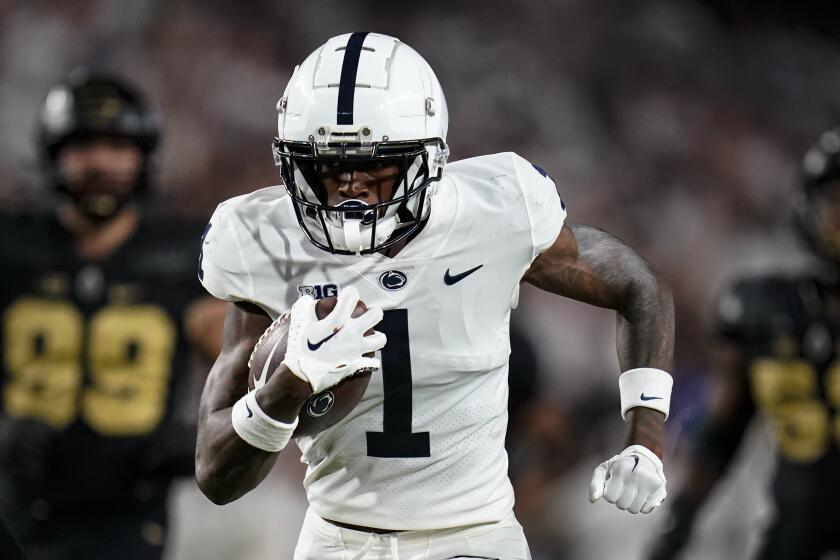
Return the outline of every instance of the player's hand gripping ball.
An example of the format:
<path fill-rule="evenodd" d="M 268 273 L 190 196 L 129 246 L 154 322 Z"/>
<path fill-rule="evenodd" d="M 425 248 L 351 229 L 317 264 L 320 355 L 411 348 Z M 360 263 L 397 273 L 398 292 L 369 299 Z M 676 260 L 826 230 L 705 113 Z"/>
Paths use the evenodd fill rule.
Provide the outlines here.
<path fill-rule="evenodd" d="M 291 311 L 280 316 L 263 334 L 256 345 L 249 360 L 249 390 L 258 390 L 264 386 L 281 365 L 285 365 L 293 374 L 312 386 L 313 394 L 302 407 L 294 437 L 309 436 L 329 428 L 345 417 L 358 403 L 364 395 L 372 372 L 381 366 L 374 352 L 385 346 L 386 336 L 372 328 L 381 321 L 383 314 L 380 308 L 368 308 L 359 298 L 356 288 L 349 287 L 342 290 L 337 298 L 331 297 L 317 300 L 305 295 L 296 302 Z"/>

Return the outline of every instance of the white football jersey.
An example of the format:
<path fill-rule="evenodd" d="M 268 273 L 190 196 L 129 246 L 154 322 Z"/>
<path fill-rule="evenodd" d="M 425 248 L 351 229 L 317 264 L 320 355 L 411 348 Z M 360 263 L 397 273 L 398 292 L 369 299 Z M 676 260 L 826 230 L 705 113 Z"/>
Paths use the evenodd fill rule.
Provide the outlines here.
<path fill-rule="evenodd" d="M 379 306 L 386 312 L 378 329 L 389 339 L 381 354 L 382 369 L 372 377 L 362 401 L 343 421 L 316 436 L 297 440 L 308 468 L 304 483 L 311 506 L 321 517 L 351 524 L 389 529 L 435 529 L 499 521 L 511 511 L 514 499 L 507 473 L 508 463 L 504 445 L 507 422 L 509 334 L 509 316 L 518 299 L 519 281 L 535 257 L 554 242 L 567 215 L 552 180 L 542 171 L 512 152 L 473 158 L 448 164 L 433 198 L 430 218 L 422 231 L 393 258 L 377 254 L 359 257 L 335 255 L 316 248 L 300 229 L 289 197 L 282 187 L 270 187 L 223 202 L 214 213 L 203 243 L 201 282 L 211 294 L 227 301 L 252 301 L 276 318 L 306 292 L 322 298 L 352 284 L 368 306 Z"/>

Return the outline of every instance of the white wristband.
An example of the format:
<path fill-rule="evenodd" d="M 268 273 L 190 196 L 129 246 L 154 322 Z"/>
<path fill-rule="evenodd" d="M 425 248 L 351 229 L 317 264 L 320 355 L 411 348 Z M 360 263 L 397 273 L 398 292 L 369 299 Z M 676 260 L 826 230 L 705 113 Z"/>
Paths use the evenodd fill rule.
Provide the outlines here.
<path fill-rule="evenodd" d="M 293 423 L 289 424 L 281 422 L 270 417 L 260 407 L 256 399 L 256 391 L 250 391 L 237 401 L 232 408 L 231 416 L 233 428 L 239 437 L 252 446 L 268 452 L 276 452 L 282 450 L 288 443 L 298 424 L 297 416 Z"/>
<path fill-rule="evenodd" d="M 626 419 L 626 415 L 629 410 L 636 407 L 643 407 L 652 409 L 663 413 L 667 419 L 669 414 L 671 393 L 673 384 L 673 380 L 670 374 L 662 370 L 654 368 L 637 368 L 624 372 L 619 378 L 619 383 L 621 402 L 621 410 L 622 418 Z"/>

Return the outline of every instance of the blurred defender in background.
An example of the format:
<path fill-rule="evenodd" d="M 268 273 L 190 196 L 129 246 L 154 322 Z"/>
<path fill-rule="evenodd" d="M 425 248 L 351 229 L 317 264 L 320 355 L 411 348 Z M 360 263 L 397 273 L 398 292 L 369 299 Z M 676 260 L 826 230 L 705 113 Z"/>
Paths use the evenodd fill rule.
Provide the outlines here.
<path fill-rule="evenodd" d="M 147 193 L 152 156 L 158 143 L 159 129 L 142 96 L 119 78 L 78 71 L 48 93 L 39 116 L 38 142 L 44 173 L 63 201 L 50 214 L 0 214 L 0 349 L 2 382 L 0 428 L 0 510 L 32 559 L 155 559 L 161 556 L 166 533 L 166 497 L 172 477 L 191 474 L 194 436 L 194 412 L 185 404 L 190 386 L 190 345 L 208 359 L 216 356 L 221 325 L 216 305 L 202 295 L 195 275 L 202 223 L 153 216 L 141 209 L 140 200 Z"/>
<path fill-rule="evenodd" d="M 656 560 L 673 560 L 689 539 L 695 516 L 718 480 L 723 477 L 743 437 L 748 424 L 757 411 L 768 416 L 772 424 L 778 449 L 777 467 L 772 492 L 778 510 L 758 557 L 762 560 L 820 560 L 828 551 L 840 551 L 840 531 L 837 524 L 836 506 L 840 497 L 840 145 L 840 127 L 825 132 L 805 157 L 800 205 L 796 209 L 797 226 L 817 257 L 814 266 L 795 274 L 768 274 L 737 281 L 730 286 L 720 301 L 718 314 L 719 354 L 703 427 L 696 433 L 692 447 L 692 461 L 684 487 L 671 506 L 672 523 L 649 558 Z"/>

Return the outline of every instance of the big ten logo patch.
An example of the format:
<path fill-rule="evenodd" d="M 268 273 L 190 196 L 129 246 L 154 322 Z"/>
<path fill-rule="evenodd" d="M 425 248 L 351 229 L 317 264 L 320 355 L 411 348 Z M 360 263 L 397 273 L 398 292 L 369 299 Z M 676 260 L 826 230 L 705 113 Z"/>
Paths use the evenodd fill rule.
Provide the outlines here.
<path fill-rule="evenodd" d="M 336 284 L 328 283 L 327 284 L 299 285 L 298 289 L 301 296 L 309 295 L 316 299 L 321 299 L 327 297 L 333 297 L 338 295 L 339 288 Z"/>

